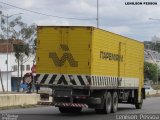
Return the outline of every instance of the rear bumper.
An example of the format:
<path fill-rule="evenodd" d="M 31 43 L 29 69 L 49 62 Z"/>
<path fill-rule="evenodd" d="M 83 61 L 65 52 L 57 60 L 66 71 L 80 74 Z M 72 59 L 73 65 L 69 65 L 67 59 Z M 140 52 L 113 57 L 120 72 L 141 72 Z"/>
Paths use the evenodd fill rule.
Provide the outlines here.
<path fill-rule="evenodd" d="M 68 103 L 58 102 L 60 103 L 56 102 L 58 103 L 54 103 L 55 107 L 77 107 L 84 108 L 88 108 L 88 105 L 87 104 L 75 103 Z"/>
<path fill-rule="evenodd" d="M 41 87 L 45 87 L 53 89 L 60 89 L 58 88 L 64 89 L 62 88 L 67 89 L 65 88 L 72 89 L 90 89 L 90 86 L 84 86 L 70 85 L 63 85 L 55 84 L 57 85 L 51 84 L 53 85 L 47 84 L 49 85 L 43 84 L 35 84 L 36 86 Z"/>

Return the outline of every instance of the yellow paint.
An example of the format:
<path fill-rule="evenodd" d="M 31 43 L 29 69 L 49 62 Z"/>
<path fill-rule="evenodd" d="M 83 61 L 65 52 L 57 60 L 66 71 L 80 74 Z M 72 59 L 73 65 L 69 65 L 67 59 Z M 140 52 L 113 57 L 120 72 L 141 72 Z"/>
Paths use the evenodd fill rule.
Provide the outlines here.
<path fill-rule="evenodd" d="M 90 49 L 89 47 L 91 39 L 91 28 L 85 27 L 38 27 L 38 36 L 37 55 L 37 73 L 51 73 L 70 74 L 90 74 L 90 65 L 88 65 L 88 64 L 90 60 Z M 78 67 L 71 67 L 67 60 L 64 65 L 60 67 L 55 65 L 52 59 L 48 57 L 50 52 L 55 52 L 58 56 L 59 60 L 64 54 L 65 53 L 71 53 L 75 61 L 78 61 Z M 60 44 L 65 45 L 67 45 L 69 49 L 69 51 L 65 51 L 61 48 Z"/>
<path fill-rule="evenodd" d="M 74 26 L 66 27 L 59 27 L 53 26 L 55 27 L 38 27 L 38 33 L 37 56 L 37 73 L 49 73 L 70 74 L 97 75 L 110 76 L 119 77 L 136 78 L 140 78 L 140 89 L 143 85 L 143 76 L 144 54 L 144 48 L 143 43 L 133 40 L 129 38 L 125 37 L 106 31 L 92 27 L 72 27 Z M 78 61 L 78 67 L 71 67 L 68 61 L 65 61 L 64 65 L 60 66 L 56 66 L 51 58 L 48 57 L 50 52 L 57 54 L 59 59 L 66 53 L 71 53 L 75 61 Z M 123 61 L 117 60 L 102 59 L 100 56 L 101 51 L 108 53 L 112 53 L 112 55 L 116 55 L 123 56 Z M 60 46 L 61 44 L 68 45 L 69 51 L 64 51 Z"/>

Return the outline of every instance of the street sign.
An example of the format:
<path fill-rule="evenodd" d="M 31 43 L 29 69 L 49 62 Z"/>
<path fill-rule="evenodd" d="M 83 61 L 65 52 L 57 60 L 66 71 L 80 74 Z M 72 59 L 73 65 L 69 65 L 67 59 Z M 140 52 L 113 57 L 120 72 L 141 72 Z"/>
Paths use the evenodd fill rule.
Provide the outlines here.
<path fill-rule="evenodd" d="M 33 65 L 31 69 L 32 73 L 36 73 L 36 65 Z"/>

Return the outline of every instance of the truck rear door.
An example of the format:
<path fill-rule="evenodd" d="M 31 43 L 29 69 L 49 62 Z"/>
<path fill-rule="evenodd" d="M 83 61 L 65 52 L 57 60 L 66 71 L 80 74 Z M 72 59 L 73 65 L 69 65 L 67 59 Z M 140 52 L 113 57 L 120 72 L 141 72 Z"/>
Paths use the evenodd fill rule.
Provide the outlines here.
<path fill-rule="evenodd" d="M 56 26 L 54 27 L 39 27 L 38 30 L 38 35 L 37 56 L 37 72 L 39 75 L 39 79 L 38 81 L 42 84 L 62 84 L 71 85 L 69 84 L 76 85 L 84 85 L 88 84 L 87 82 L 87 78 L 90 74 L 90 52 L 91 32 L 91 27 L 60 27 Z"/>

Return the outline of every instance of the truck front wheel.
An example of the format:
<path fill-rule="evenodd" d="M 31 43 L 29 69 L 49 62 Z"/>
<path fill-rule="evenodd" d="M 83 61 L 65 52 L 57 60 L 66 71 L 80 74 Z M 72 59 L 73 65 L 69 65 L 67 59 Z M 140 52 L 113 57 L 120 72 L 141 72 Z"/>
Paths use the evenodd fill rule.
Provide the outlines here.
<path fill-rule="evenodd" d="M 141 109 L 142 108 L 143 100 L 142 95 L 141 97 L 141 102 L 140 103 L 136 102 L 135 105 L 136 109 Z"/>
<path fill-rule="evenodd" d="M 139 103 L 138 100 L 138 90 L 136 93 L 135 105 L 136 109 L 141 109 L 142 108 L 143 100 L 143 94 L 141 92 L 141 99 Z"/>
<path fill-rule="evenodd" d="M 142 103 L 136 103 L 135 105 L 136 109 L 141 109 L 142 107 Z"/>

